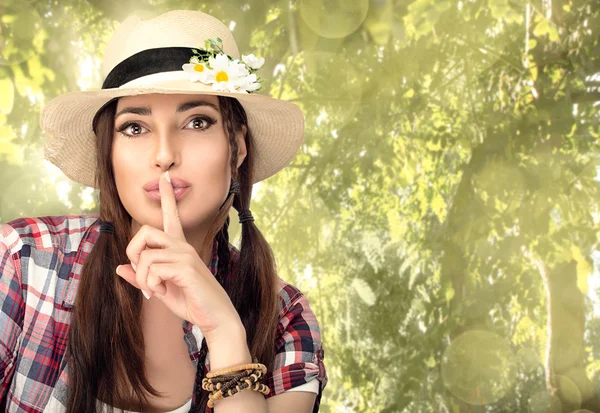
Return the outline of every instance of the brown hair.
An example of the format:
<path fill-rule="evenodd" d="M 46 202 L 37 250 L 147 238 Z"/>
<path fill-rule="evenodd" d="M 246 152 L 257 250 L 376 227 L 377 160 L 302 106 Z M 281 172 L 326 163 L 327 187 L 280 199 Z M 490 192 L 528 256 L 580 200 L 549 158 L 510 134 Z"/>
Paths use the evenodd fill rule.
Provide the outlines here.
<path fill-rule="evenodd" d="M 102 108 L 94 120 L 97 156 L 96 184 L 99 189 L 100 219 L 114 223 L 115 234 L 100 233 L 83 266 L 67 341 L 66 355 L 69 365 L 69 394 L 66 413 L 95 412 L 97 398 L 111 406 L 138 411 L 148 402 L 146 392 L 156 397 L 161 394 L 146 380 L 144 360 L 144 337 L 141 328 L 140 317 L 143 298 L 141 292 L 115 273 L 116 266 L 130 262 L 125 252 L 131 237 L 131 217 L 120 202 L 113 173 L 111 154 L 117 100 L 113 100 Z M 243 223 L 240 253 L 237 265 L 231 267 L 233 272 L 231 285 L 225 281 L 231 264 L 228 231 L 230 206 L 241 212 L 249 209 L 253 176 L 253 142 L 245 111 L 237 99 L 226 97 L 218 97 L 224 130 L 230 145 L 232 179 L 240 181 L 239 193 L 228 196 L 208 232 L 204 246 L 210 246 L 216 236 L 218 241 L 218 280 L 228 294 L 245 327 L 250 353 L 270 369 L 275 355 L 275 336 L 278 319 L 278 297 L 276 269 L 272 250 L 257 227 L 251 221 Z M 192 410 L 204 413 L 209 395 L 201 387 L 207 351 L 206 339 L 202 341 L 195 386 L 197 408 Z M 242 124 L 247 126 L 245 138 L 248 155 L 237 170 L 237 133 L 242 129 Z"/>

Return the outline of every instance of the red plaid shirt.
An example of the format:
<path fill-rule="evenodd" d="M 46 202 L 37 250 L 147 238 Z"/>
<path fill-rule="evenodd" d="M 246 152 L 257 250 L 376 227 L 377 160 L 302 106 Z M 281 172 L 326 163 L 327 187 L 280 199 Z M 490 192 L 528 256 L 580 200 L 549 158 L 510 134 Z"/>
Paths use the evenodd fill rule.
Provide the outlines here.
<path fill-rule="evenodd" d="M 67 398 L 68 371 L 64 356 L 71 315 L 82 267 L 99 234 L 100 220 L 98 214 L 87 214 L 16 219 L 0 226 L 0 411 L 38 413 L 45 411 L 64 412 Z M 277 330 L 276 347 L 277 351 L 273 371 L 268 371 L 265 382 L 271 390 L 267 398 L 289 391 L 312 391 L 317 393 L 313 413 L 318 412 L 321 396 L 327 381 L 327 375 L 323 362 L 324 354 L 318 322 L 305 296 L 296 288 L 280 279 L 280 320 Z M 182 327 L 191 360 L 197 366 L 202 333 L 198 327 L 184 320 Z M 215 240 L 210 268 L 214 276 L 218 267 L 217 241 Z M 239 258 L 239 250 L 230 245 L 232 264 Z M 209 354 L 206 359 L 205 372 L 210 371 Z M 197 403 L 194 396 L 190 403 Z"/>

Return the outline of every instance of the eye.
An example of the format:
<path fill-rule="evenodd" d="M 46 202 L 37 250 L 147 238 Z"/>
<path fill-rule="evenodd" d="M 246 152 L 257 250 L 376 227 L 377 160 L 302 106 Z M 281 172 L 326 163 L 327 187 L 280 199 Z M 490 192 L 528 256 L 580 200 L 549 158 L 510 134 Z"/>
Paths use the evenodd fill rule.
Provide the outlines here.
<path fill-rule="evenodd" d="M 209 128 L 217 121 L 209 117 L 203 116 L 199 116 L 194 118 L 186 125 L 188 125 L 192 124 L 193 125 L 192 129 L 199 130 L 205 130 Z"/>
<path fill-rule="evenodd" d="M 127 122 L 117 129 L 117 132 L 121 133 L 127 137 L 131 137 L 142 134 L 141 129 L 147 129 L 143 127 L 137 123 L 133 122 Z M 125 132 L 131 128 L 131 133 L 127 133 Z"/>
<path fill-rule="evenodd" d="M 144 133 L 143 131 L 148 131 L 147 129 L 135 122 L 127 122 L 115 130 L 129 138 L 135 137 Z M 211 126 L 217 122 L 215 119 L 205 116 L 197 116 L 190 121 L 186 126 L 193 125 L 191 129 L 201 131 L 208 130 Z"/>

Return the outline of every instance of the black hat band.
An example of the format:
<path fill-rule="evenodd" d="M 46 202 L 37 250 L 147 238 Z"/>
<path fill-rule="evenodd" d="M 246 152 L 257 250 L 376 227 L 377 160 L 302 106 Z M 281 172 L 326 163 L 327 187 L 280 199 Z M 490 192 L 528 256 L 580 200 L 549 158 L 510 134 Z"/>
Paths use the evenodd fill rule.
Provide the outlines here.
<path fill-rule="evenodd" d="M 164 72 L 183 71 L 182 66 L 187 63 L 194 54 L 191 47 L 165 47 L 161 48 L 148 49 L 137 53 L 124 60 L 114 67 L 107 76 L 102 85 L 102 89 L 106 89 L 117 88 L 129 82 L 141 77 Z M 199 54 L 209 54 L 209 52 L 196 48 Z"/>

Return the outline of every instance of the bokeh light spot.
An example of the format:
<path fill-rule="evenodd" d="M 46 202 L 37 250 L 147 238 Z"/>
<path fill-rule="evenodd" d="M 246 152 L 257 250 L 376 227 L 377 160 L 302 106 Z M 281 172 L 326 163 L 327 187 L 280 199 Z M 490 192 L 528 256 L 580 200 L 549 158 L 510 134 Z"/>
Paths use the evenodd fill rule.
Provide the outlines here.
<path fill-rule="evenodd" d="M 500 336 L 492 332 L 480 330 L 473 330 L 462 334 L 453 341 L 446 349 L 442 359 L 441 373 L 444 384 L 456 397 L 470 404 L 479 405 L 493 403 L 505 395 L 511 388 L 517 376 L 517 365 L 516 358 L 508 342 Z"/>
<path fill-rule="evenodd" d="M 550 395 L 546 390 L 542 390 L 536 392 L 532 394 L 528 401 L 528 413 L 561 413 L 562 409 L 562 405 L 559 398 L 556 396 Z"/>
<path fill-rule="evenodd" d="M 357 29 L 362 23 L 367 15 L 369 4 L 369 0 L 355 0 L 351 1 L 339 0 L 302 0 L 300 3 L 300 14 L 305 23 L 316 33 L 321 36 L 327 38 L 337 38 L 346 37 Z"/>

